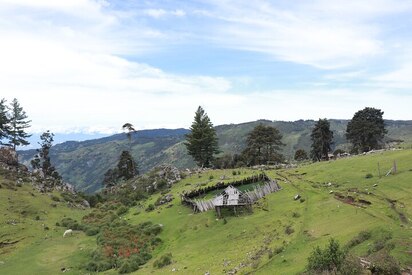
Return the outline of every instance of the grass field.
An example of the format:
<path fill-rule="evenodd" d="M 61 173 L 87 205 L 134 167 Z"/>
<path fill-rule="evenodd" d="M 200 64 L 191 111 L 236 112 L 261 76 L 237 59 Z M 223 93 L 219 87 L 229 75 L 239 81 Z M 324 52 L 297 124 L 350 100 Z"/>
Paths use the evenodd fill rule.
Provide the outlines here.
<path fill-rule="evenodd" d="M 226 181 L 236 180 L 261 172 L 256 170 L 240 169 L 240 175 L 233 175 L 231 170 L 212 170 L 186 178 L 174 185 L 170 192 L 174 197 L 171 205 L 163 205 L 150 212 L 144 211 L 149 204 L 154 204 L 161 194 L 156 194 L 127 212 L 122 218 L 133 224 L 150 221 L 164 225 L 160 237 L 164 242 L 152 253 L 153 259 L 139 269 L 135 274 L 223 274 L 228 271 L 238 269 L 238 274 L 297 274 L 304 271 L 307 257 L 315 246 L 324 246 L 332 236 L 344 245 L 361 231 L 370 231 L 372 235 L 370 239 L 352 248 L 350 252 L 363 257 L 382 236 L 390 234 L 391 253 L 405 268 L 412 265 L 412 150 L 401 150 L 354 157 L 333 161 L 304 165 L 293 169 L 264 171 L 268 176 L 278 181 L 283 190 L 269 195 L 253 206 L 253 213 L 245 212 L 237 216 L 225 211 L 225 219 L 216 219 L 216 214 L 212 211 L 196 214 L 188 207 L 181 204 L 180 195 L 183 191 L 213 184 L 224 177 Z M 23 186 L 14 191 L 0 188 L 0 206 L 2 210 L 0 239 L 20 240 L 16 245 L 1 247 L 0 274 L 56 274 L 63 267 L 70 268 L 69 274 L 86 274 L 80 268 L 96 244 L 96 237 L 87 237 L 79 232 L 71 238 L 62 238 L 63 229 L 54 225 L 64 216 L 80 220 L 86 211 L 70 209 L 60 203 L 55 207 L 49 207 L 53 202 L 48 195 L 36 193 L 34 197 L 29 192 L 34 193 L 29 186 Z M 160 269 L 153 267 L 154 260 L 167 253 L 172 253 L 172 264 Z M 395 160 L 397 165 L 397 174 L 384 176 L 392 166 Z M 7 224 L 9 220 L 19 220 L 16 225 Z M 296 194 L 302 195 L 302 200 L 293 200 Z M 114 269 L 103 274 L 118 274 Z M 21 214 L 24 209 L 30 209 L 29 214 Z M 378 163 L 383 176 L 379 178 Z M 48 226 L 50 230 L 45 230 L 43 224 Z M 344 199 L 338 200 L 337 195 Z"/>

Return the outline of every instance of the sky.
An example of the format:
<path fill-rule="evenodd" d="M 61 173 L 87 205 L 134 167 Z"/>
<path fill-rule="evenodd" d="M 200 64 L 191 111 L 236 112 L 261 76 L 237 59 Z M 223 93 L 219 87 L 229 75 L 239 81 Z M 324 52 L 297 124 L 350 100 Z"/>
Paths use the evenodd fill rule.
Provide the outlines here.
<path fill-rule="evenodd" d="M 245 122 L 259 119 L 280 120 L 316 119 L 323 118 L 350 119 L 355 112 L 368 106 L 383 109 L 385 119 L 411 120 L 412 89 L 412 0 L 319 0 L 237 1 L 215 0 L 200 1 L 64 0 L 0 0 L 0 98 L 10 100 L 17 98 L 32 121 L 29 132 L 38 134 L 48 129 L 57 134 L 84 134 L 103 135 L 119 132 L 125 122 L 132 123 L 137 130 L 144 129 L 190 127 L 197 106 L 203 106 L 214 125 Z"/>

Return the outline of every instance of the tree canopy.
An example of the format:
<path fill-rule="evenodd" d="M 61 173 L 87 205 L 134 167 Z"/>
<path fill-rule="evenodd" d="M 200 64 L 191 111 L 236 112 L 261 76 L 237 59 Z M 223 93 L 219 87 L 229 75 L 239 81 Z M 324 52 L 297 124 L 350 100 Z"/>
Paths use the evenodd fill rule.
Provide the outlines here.
<path fill-rule="evenodd" d="M 38 143 L 42 147 L 39 149 L 37 149 L 37 153 L 34 158 L 31 162 L 32 167 L 35 169 L 41 169 L 43 172 L 45 176 L 50 176 L 56 179 L 61 179 L 61 177 L 58 173 L 55 168 L 51 163 L 50 156 L 50 150 L 53 144 L 54 138 L 54 134 L 52 133 L 49 130 L 45 132 L 40 136 L 41 142 Z"/>
<path fill-rule="evenodd" d="M 294 160 L 298 161 L 302 161 L 308 159 L 308 156 L 306 151 L 302 149 L 298 149 L 295 153 L 294 158 Z"/>
<path fill-rule="evenodd" d="M 274 127 L 270 126 L 266 126 L 262 124 L 258 124 L 252 131 L 248 133 L 246 143 L 246 147 L 242 154 L 244 158 L 248 165 L 258 165 L 279 162 L 283 161 L 283 156 L 280 152 L 283 145 L 282 141 L 282 136 L 278 129 Z"/>
<path fill-rule="evenodd" d="M 326 119 L 319 119 L 316 123 L 312 131 L 311 136 L 312 143 L 311 148 L 311 157 L 313 161 L 320 161 L 323 159 L 328 159 L 328 154 L 331 150 L 331 146 L 333 143 L 333 133 L 330 129 L 330 122 Z"/>
<path fill-rule="evenodd" d="M 372 107 L 367 107 L 355 113 L 351 121 L 348 123 L 346 131 L 346 137 L 348 141 L 352 143 L 353 151 L 360 153 L 369 151 L 373 149 L 377 149 L 381 147 L 383 143 L 383 138 L 387 132 L 383 118 L 384 112 L 379 109 L 371 108 Z"/>
<path fill-rule="evenodd" d="M 6 100 L 4 98 L 0 100 L 0 144 L 4 144 L 2 140 L 8 138 L 10 134 L 10 124 L 9 126 L 10 121 L 8 113 L 8 108 L 6 104 Z"/>
<path fill-rule="evenodd" d="M 212 123 L 203 108 L 200 105 L 195 113 L 194 120 L 190 128 L 190 133 L 186 135 L 186 140 L 185 145 L 187 149 L 189 154 L 195 161 L 198 166 L 203 167 L 210 167 L 214 159 L 214 155 L 220 152 L 218 146 L 218 141 L 216 133 Z"/>
<path fill-rule="evenodd" d="M 31 135 L 27 134 L 25 130 L 30 127 L 30 120 L 27 120 L 28 117 L 16 98 L 11 102 L 10 114 L 9 125 L 10 125 L 9 132 L 10 146 L 11 144 L 15 150 L 17 146 L 23 146 L 31 144 L 27 140 Z"/>

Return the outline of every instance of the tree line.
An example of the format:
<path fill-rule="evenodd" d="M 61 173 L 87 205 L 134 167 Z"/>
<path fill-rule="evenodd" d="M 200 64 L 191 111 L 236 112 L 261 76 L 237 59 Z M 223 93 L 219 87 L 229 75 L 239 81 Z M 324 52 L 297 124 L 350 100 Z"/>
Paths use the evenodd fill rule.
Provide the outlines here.
<path fill-rule="evenodd" d="M 263 165 L 280 163 L 285 161 L 284 157 L 281 153 L 282 147 L 286 145 L 282 141 L 283 136 L 277 128 L 262 124 L 258 125 L 246 135 L 246 147 L 242 152 L 233 155 L 229 154 L 221 154 L 218 144 L 218 140 L 216 132 L 210 119 L 203 108 L 199 106 L 195 113 L 194 120 L 190 128 L 190 133 L 186 135 L 186 140 L 185 145 L 189 154 L 194 160 L 199 167 L 230 168 L 245 166 Z M 352 153 L 361 153 L 380 148 L 383 146 L 383 138 L 387 132 L 383 118 L 384 112 L 375 108 L 367 107 L 362 110 L 356 112 L 347 125 L 345 136 L 352 146 Z M 334 134 L 327 119 L 319 119 L 315 124 L 311 132 L 311 149 L 309 155 L 304 149 L 298 149 L 295 153 L 295 160 L 300 161 L 309 159 L 316 161 L 328 160 L 332 149 Z M 343 153 L 343 149 L 339 152 Z"/>

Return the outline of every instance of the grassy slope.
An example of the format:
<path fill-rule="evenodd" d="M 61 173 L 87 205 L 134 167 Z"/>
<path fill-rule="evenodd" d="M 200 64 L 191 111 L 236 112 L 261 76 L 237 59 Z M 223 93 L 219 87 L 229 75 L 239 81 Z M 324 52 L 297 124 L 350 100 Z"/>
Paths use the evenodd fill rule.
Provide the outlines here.
<path fill-rule="evenodd" d="M 182 190 L 193 188 L 196 183 L 206 182 L 212 173 L 217 180 L 222 175 L 233 177 L 230 171 L 208 171 L 200 177 L 187 178 L 175 185 L 172 192 L 175 197 L 172 208 L 163 207 L 148 213 L 140 209 L 128 211 L 127 218 L 134 223 L 150 220 L 165 225 L 161 236 L 165 243 L 154 254 L 154 259 L 170 251 L 173 255 L 174 263 L 160 270 L 153 269 L 151 260 L 142 270 L 146 273 L 172 273 L 172 267 L 189 274 L 202 274 L 209 270 L 212 274 L 220 274 L 242 263 L 249 265 L 241 269 L 241 273 L 253 271 L 259 274 L 294 274 L 304 270 L 307 257 L 314 246 L 325 244 L 330 237 L 335 237 L 343 244 L 363 230 L 390 230 L 393 234 L 392 242 L 396 244 L 392 254 L 405 265 L 412 265 L 411 249 L 412 245 L 412 191 L 410 184 L 412 177 L 412 150 L 406 150 L 366 156 L 362 156 L 304 166 L 297 169 L 287 170 L 267 171 L 268 176 L 281 179 L 282 191 L 270 195 L 260 202 L 264 207 L 254 207 L 253 214 L 245 214 L 239 217 L 226 217 L 227 223 L 222 220 L 216 220 L 214 212 L 195 214 L 188 208 L 180 204 L 179 194 Z M 373 204 L 365 208 L 360 208 L 337 201 L 329 191 L 333 190 L 346 194 L 348 189 L 354 187 L 358 188 L 359 192 L 350 194 L 369 201 Z M 383 170 L 389 170 L 394 159 L 398 162 L 398 174 L 380 178 L 377 175 L 377 161 Z M 269 259 L 268 254 L 262 251 L 260 259 L 254 260 L 249 257 L 255 255 L 265 246 L 272 249 L 284 247 L 284 251 Z M 397 200 L 396 207 L 408 217 L 408 223 L 402 223 L 397 212 L 390 208 L 385 198 Z M 354 253 L 363 254 L 373 240 L 355 247 Z M 306 200 L 302 203 L 293 200 L 293 195 L 300 193 Z M 294 229 L 294 233 L 287 235 L 284 230 L 288 225 Z M 375 176 L 369 180 L 365 178 L 366 173 L 371 173 Z M 145 205 L 153 203 L 158 195 L 147 201 Z M 372 194 L 359 194 L 367 188 Z M 333 182 L 333 187 L 326 187 L 325 182 Z M 301 217 L 293 217 L 293 212 L 299 213 Z M 379 187 L 372 187 L 376 182 Z"/>
<path fill-rule="evenodd" d="M 77 232 L 71 237 L 63 238 L 62 235 L 65 229 L 54 225 L 58 222 L 65 216 L 79 219 L 88 212 L 84 210 L 74 209 L 69 208 L 62 202 L 57 202 L 52 201 L 49 195 L 43 194 L 36 191 L 28 184 L 18 187 L 14 190 L 3 188 L 7 180 L 0 175 L 0 182 L 3 186 L 0 190 L 0 242 L 8 242 L 19 241 L 13 245 L 0 246 L 0 274 L 55 274 L 59 273 L 62 267 L 70 268 L 69 274 L 80 274 L 79 267 L 86 258 L 85 256 L 95 244 L 95 238 L 91 237 L 86 237 L 83 233 Z M 51 203 L 56 203 L 57 207 L 51 207 Z M 8 184 L 14 185 L 13 181 Z M 35 219 L 39 215 L 39 220 Z M 46 226 L 50 230 L 45 230 Z"/>

